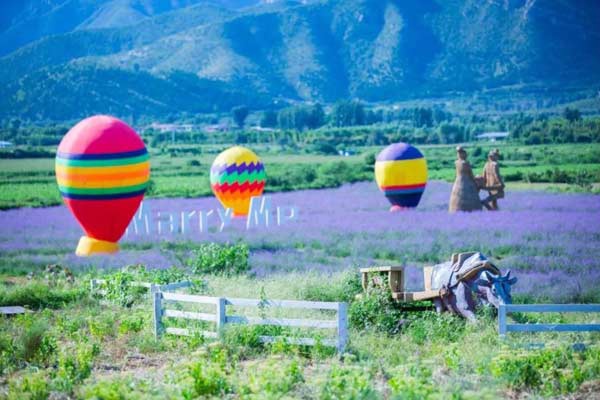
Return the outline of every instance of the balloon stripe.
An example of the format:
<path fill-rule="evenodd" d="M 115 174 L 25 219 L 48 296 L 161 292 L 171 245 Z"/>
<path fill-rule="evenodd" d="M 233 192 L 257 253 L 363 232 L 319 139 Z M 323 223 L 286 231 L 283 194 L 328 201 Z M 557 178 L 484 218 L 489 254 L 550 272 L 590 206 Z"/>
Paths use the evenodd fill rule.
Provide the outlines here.
<path fill-rule="evenodd" d="M 246 163 L 244 162 L 240 164 L 219 164 L 211 166 L 211 173 L 217 174 L 226 173 L 238 172 L 239 173 L 246 171 L 250 172 L 259 171 L 264 171 L 264 166 L 261 162 L 257 161 L 257 162 Z"/>
<path fill-rule="evenodd" d="M 265 180 L 266 178 L 264 171 L 256 172 L 252 173 L 244 172 L 240 174 L 236 172 L 214 176 L 211 175 L 211 179 L 210 179 L 212 183 L 221 183 L 219 184 L 228 183 L 238 182 L 251 181 L 256 181 Z"/>
<path fill-rule="evenodd" d="M 56 178 L 61 181 L 67 181 L 75 183 L 98 182 L 120 181 L 124 179 L 129 179 L 145 177 L 147 179 L 151 172 L 147 169 L 141 169 L 139 170 L 134 170 L 129 172 L 115 173 L 97 174 L 92 176 L 79 174 L 74 174 L 67 170 L 56 171 Z"/>
<path fill-rule="evenodd" d="M 60 186 L 75 188 L 96 188 L 119 187 L 125 187 L 134 186 L 142 184 L 147 183 L 150 176 L 146 175 L 141 177 L 125 178 L 121 177 L 120 179 L 105 180 L 83 181 L 75 181 L 68 179 L 62 179 L 58 178 L 57 181 Z"/>
<path fill-rule="evenodd" d="M 65 159 L 58 157 L 56 159 L 56 164 L 59 165 L 81 167 L 90 167 L 109 166 L 113 166 L 130 165 L 142 162 L 149 160 L 149 155 L 147 154 L 138 156 L 119 159 L 99 160 L 87 160 Z"/>
<path fill-rule="evenodd" d="M 122 187 L 98 188 L 76 188 L 65 186 L 58 185 L 61 192 L 72 194 L 81 194 L 85 195 L 87 194 L 91 195 L 114 194 L 126 193 L 130 192 L 139 191 L 147 187 L 147 182 L 142 184 Z"/>
<path fill-rule="evenodd" d="M 243 191 L 243 193 L 239 191 L 225 191 L 217 190 L 220 196 L 228 197 L 229 196 L 238 196 L 247 197 L 255 195 L 259 195 L 262 194 L 262 189 L 264 188 L 258 187 L 256 188 Z"/>
<path fill-rule="evenodd" d="M 212 185 L 213 190 L 220 192 L 226 192 L 231 191 L 229 192 L 239 191 L 241 192 L 251 190 L 257 190 L 264 187 L 265 182 L 258 182 L 252 183 L 246 182 L 242 184 L 238 184 L 236 181 L 232 184 L 227 183 L 221 184 L 216 183 Z"/>
<path fill-rule="evenodd" d="M 386 186 L 381 186 L 382 191 L 383 190 L 397 190 L 412 189 L 421 188 L 425 189 L 426 183 L 421 183 L 423 184 L 404 185 Z"/>
<path fill-rule="evenodd" d="M 426 160 L 423 158 L 418 159 L 395 161 L 379 161 L 375 163 L 375 172 L 376 180 L 379 186 L 394 186 L 403 185 L 422 184 L 427 181 L 427 173 Z"/>
<path fill-rule="evenodd" d="M 142 163 L 122 166 L 118 166 L 90 167 L 77 167 L 61 165 L 57 164 L 55 168 L 57 173 L 67 173 L 70 175 L 78 175 L 85 176 L 98 175 L 111 174 L 126 173 L 138 171 L 148 171 L 150 167 L 149 160 Z"/>
<path fill-rule="evenodd" d="M 145 189 L 138 191 L 125 193 L 111 194 L 104 194 L 106 195 L 98 194 L 92 195 L 78 194 L 74 194 L 61 191 L 61 195 L 65 198 L 75 200 L 110 200 L 127 198 L 139 196 L 145 194 Z"/>
<path fill-rule="evenodd" d="M 112 159 L 127 158 L 136 157 L 142 155 L 147 154 L 147 149 L 143 148 L 138 150 L 133 151 L 110 153 L 96 153 L 98 154 L 79 153 L 57 152 L 57 156 L 58 158 L 74 160 L 103 160 Z"/>
<path fill-rule="evenodd" d="M 386 196 L 402 194 L 420 193 L 424 193 L 424 188 L 420 188 L 418 189 L 413 189 L 393 190 L 383 190 L 383 191 Z"/>

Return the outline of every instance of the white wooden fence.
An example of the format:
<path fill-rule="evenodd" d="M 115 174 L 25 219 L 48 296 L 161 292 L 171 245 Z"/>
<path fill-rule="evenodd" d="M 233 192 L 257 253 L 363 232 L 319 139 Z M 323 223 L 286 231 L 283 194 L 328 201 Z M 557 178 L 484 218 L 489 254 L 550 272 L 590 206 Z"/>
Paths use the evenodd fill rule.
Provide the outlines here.
<path fill-rule="evenodd" d="M 199 332 L 206 337 L 217 338 L 226 324 L 232 323 L 254 325 L 267 325 L 293 327 L 306 327 L 318 329 L 336 329 L 336 339 L 324 339 L 319 341 L 313 338 L 302 338 L 267 336 L 260 336 L 260 340 L 264 343 L 269 343 L 284 339 L 288 343 L 313 346 L 318 343 L 329 346 L 336 347 L 340 355 L 344 351 L 348 337 L 347 303 L 339 302 L 324 302 L 281 300 L 266 300 L 199 296 L 183 294 L 160 292 L 154 292 L 153 300 L 155 336 L 160 336 L 163 331 L 163 318 L 181 318 L 212 322 L 216 324 L 216 330 Z M 227 305 L 242 307 L 265 307 L 297 309 L 328 310 L 336 311 L 337 319 L 321 320 L 305 319 L 254 317 L 238 315 L 227 315 L 226 309 Z M 172 301 L 215 305 L 215 314 L 166 309 L 164 305 L 164 301 Z M 188 336 L 193 334 L 189 329 L 168 327 L 163 332 L 171 334 Z"/>
<path fill-rule="evenodd" d="M 550 312 L 556 313 L 561 312 L 583 312 L 587 313 L 600 312 L 600 304 L 533 304 L 529 305 L 519 304 L 508 304 L 499 306 L 498 318 L 499 334 L 503 336 L 508 332 L 572 332 L 595 331 L 600 331 L 600 324 L 595 323 L 589 324 L 507 324 L 507 313 L 518 312 L 524 313 L 529 312 L 547 313 Z"/>

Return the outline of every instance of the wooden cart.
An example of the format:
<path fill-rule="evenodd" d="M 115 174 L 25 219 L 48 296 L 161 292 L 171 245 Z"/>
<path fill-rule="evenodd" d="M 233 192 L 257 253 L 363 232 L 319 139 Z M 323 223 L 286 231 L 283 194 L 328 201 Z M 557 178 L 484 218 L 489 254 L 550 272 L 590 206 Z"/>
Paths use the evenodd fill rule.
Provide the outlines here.
<path fill-rule="evenodd" d="M 431 300 L 440 297 L 439 290 L 431 290 L 431 276 L 433 267 L 427 266 L 423 268 L 424 280 L 424 291 L 408 292 L 405 289 L 404 266 L 381 266 L 379 267 L 360 268 L 361 275 L 362 287 L 366 291 L 369 285 L 370 281 L 376 285 L 381 285 L 383 282 L 383 277 L 387 276 L 388 285 L 394 299 L 400 302 L 407 302 L 423 300 Z"/>

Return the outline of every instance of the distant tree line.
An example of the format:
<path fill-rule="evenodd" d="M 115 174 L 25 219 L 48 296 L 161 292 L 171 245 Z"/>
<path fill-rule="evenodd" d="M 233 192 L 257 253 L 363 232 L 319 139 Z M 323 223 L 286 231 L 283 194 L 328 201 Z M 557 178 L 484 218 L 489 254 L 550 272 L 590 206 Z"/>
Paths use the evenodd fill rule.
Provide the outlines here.
<path fill-rule="evenodd" d="M 439 108 L 430 108 L 424 107 L 397 109 L 367 109 L 360 101 L 342 100 L 333 104 L 330 112 L 326 114 L 321 104 L 307 105 L 301 105 L 284 108 L 277 111 L 273 110 L 267 110 L 263 112 L 260 121 L 260 126 L 267 128 L 278 128 L 284 130 L 305 130 L 315 129 L 325 126 L 338 128 L 343 127 L 370 125 L 381 123 L 388 123 L 396 121 L 412 121 L 414 127 L 430 127 L 451 119 L 452 115 Z"/>
<path fill-rule="evenodd" d="M 530 114 L 521 113 L 496 117 L 477 115 L 454 115 L 439 107 L 425 107 L 421 106 L 410 108 L 368 107 L 356 100 L 342 100 L 325 109 L 321 104 L 301 105 L 263 111 L 252 115 L 263 130 L 247 129 L 246 119 L 251 115 L 249 108 L 243 105 L 231 109 L 231 119 L 239 129 L 204 132 L 200 127 L 190 132 L 162 132 L 151 129 L 141 132 L 146 143 L 153 147 L 169 144 L 244 143 L 267 143 L 287 148 L 327 154 L 331 154 L 362 146 L 381 146 L 393 142 L 402 141 L 418 144 L 449 144 L 473 141 L 479 133 L 493 131 L 509 131 L 508 141 L 526 144 L 578 143 L 600 143 L 600 117 L 583 117 L 578 109 L 566 107 L 560 115 Z M 21 147 L 18 153 L 10 150 L 2 150 L 2 156 L 42 156 L 46 153 L 34 149 L 24 150 L 23 146 L 56 146 L 71 126 L 61 124 L 35 125 L 26 125 L 18 119 L 0 120 L 0 139 Z M 219 114 L 209 115 L 197 114 L 191 122 L 218 124 Z"/>

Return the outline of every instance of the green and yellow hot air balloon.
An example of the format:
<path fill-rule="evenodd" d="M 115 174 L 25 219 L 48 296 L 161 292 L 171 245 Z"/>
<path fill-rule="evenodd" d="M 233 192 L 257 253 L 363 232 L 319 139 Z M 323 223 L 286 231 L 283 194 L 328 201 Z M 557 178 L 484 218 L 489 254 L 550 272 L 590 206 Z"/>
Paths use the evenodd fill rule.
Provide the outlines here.
<path fill-rule="evenodd" d="M 262 195 L 266 180 L 264 165 L 253 151 L 241 146 L 234 146 L 220 153 L 214 161 L 211 167 L 210 178 L 211 186 L 214 194 L 225 208 L 232 208 L 234 216 L 245 216 L 248 214 L 251 198 Z"/>

